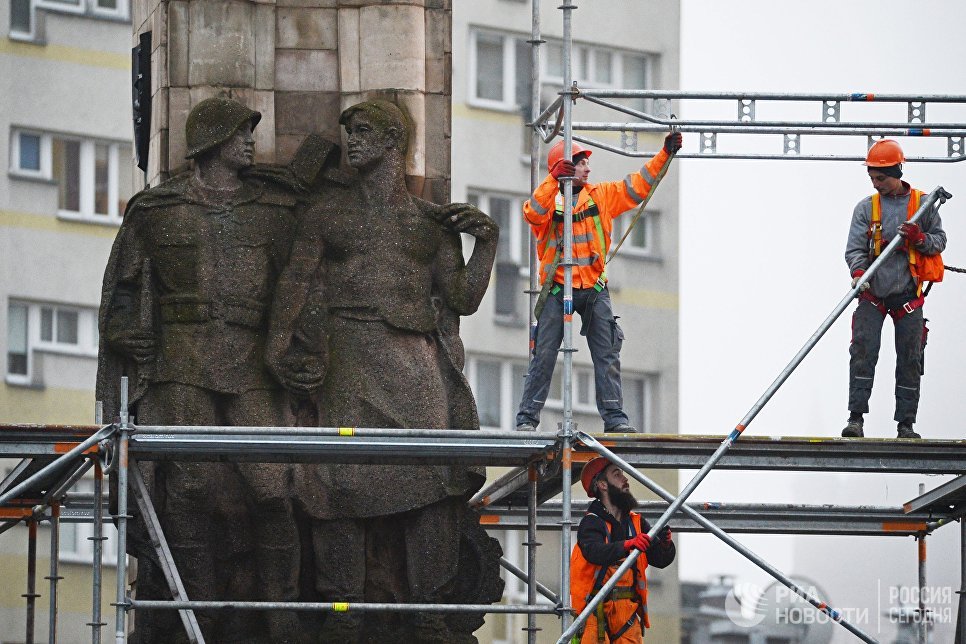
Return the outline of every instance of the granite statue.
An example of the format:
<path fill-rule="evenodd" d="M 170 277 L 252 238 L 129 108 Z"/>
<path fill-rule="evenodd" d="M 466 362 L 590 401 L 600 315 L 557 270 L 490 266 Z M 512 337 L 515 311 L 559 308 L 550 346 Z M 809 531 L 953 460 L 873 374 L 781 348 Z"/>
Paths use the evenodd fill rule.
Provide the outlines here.
<path fill-rule="evenodd" d="M 491 218 L 469 204 L 436 205 L 411 196 L 405 182 L 406 154 L 411 128 L 406 114 L 392 102 L 373 100 L 352 106 L 342 113 L 348 163 L 358 174 L 348 185 L 329 189 L 301 219 L 288 265 L 279 282 L 267 355 L 270 368 L 295 396 L 304 396 L 315 381 L 317 364 L 325 365 L 318 410 L 321 426 L 478 430 L 476 406 L 462 371 L 464 356 L 458 334 L 459 317 L 475 312 L 487 288 L 500 232 Z M 498 545 L 480 529 L 478 518 L 465 503 L 484 481 L 480 470 L 459 466 L 324 464 L 296 466 L 296 497 L 311 521 L 316 590 L 321 601 L 443 603 L 484 603 L 498 600 L 503 589 L 498 572 Z M 482 624 L 482 614 L 374 614 L 363 618 L 351 612 L 328 615 L 323 626 L 321 642 L 403 641 L 453 643 L 477 641 L 471 633 Z M 475 239 L 472 255 L 464 261 L 461 232 Z"/>

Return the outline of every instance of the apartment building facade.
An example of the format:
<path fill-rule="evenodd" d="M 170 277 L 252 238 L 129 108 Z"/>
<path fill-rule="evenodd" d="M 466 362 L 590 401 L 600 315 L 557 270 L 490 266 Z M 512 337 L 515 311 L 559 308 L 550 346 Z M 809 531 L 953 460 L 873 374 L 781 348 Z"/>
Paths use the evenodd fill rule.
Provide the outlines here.
<path fill-rule="evenodd" d="M 127 199 L 134 192 L 135 178 L 131 147 L 130 66 L 131 33 L 128 0 L 10 0 L 0 12 L 0 150 L 0 280 L 0 317 L 3 381 L 0 385 L 0 423 L 91 423 L 94 419 L 93 385 L 96 368 L 98 307 L 102 273 Z M 63 642 L 90 641 L 91 601 L 91 525 L 64 522 L 61 527 L 58 632 Z M 5 582 L 0 589 L 0 641 L 24 641 L 27 529 L 21 525 L 0 534 L 0 564 Z M 38 587 L 36 637 L 47 639 L 48 601 L 49 529 L 41 527 L 38 542 Z M 106 568 L 103 614 L 110 616 L 114 568 Z M 107 547 L 109 563 L 117 556 L 113 534 Z M 15 463 L 0 461 L 0 480 Z M 82 492 L 93 485 L 83 480 L 78 487 Z"/>

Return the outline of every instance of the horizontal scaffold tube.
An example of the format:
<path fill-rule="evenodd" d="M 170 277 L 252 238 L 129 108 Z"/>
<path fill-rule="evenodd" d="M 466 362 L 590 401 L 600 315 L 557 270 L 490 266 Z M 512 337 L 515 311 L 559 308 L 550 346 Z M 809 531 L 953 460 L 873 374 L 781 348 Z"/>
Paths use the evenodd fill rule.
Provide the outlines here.
<path fill-rule="evenodd" d="M 514 614 L 536 613 L 541 614 L 553 614 L 557 612 L 556 606 L 544 605 L 486 604 L 441 604 L 338 602 L 270 602 L 216 601 L 171 601 L 149 600 L 130 600 L 125 604 L 128 609 L 141 610 L 181 610 L 185 609 L 204 610 L 272 610 L 323 612 L 361 612 L 448 613 L 475 612 Z"/>

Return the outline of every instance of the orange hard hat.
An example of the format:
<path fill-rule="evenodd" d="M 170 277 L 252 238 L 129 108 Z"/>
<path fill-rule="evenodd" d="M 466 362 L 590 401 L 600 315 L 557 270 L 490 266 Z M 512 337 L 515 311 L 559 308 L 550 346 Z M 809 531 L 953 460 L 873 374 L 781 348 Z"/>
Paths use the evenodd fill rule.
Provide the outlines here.
<path fill-rule="evenodd" d="M 552 170 L 554 165 L 563 158 L 564 141 L 561 139 L 554 144 L 549 151 L 548 156 L 548 171 Z M 571 148 L 571 161 L 577 154 L 585 154 L 589 157 L 593 152 L 572 141 Z"/>
<path fill-rule="evenodd" d="M 867 154 L 865 165 L 871 167 L 888 167 L 898 165 L 905 162 L 904 154 L 898 142 L 890 139 L 881 139 L 871 146 Z"/>
<path fill-rule="evenodd" d="M 603 471 L 611 462 L 604 457 L 598 456 L 586 463 L 582 469 L 580 476 L 581 482 L 587 495 L 592 497 L 596 495 L 591 490 L 592 483 L 595 477 Z"/>

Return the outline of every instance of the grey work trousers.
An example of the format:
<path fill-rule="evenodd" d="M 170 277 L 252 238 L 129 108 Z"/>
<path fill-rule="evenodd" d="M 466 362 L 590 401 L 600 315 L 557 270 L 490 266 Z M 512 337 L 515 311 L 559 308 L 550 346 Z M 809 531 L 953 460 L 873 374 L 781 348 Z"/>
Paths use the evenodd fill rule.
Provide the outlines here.
<path fill-rule="evenodd" d="M 881 331 L 885 317 L 875 305 L 865 300 L 860 300 L 852 318 L 852 338 L 850 348 L 850 365 L 848 410 L 854 413 L 867 413 L 881 341 Z M 924 324 L 923 309 L 919 308 L 905 315 L 895 323 L 895 345 L 897 357 L 895 372 L 895 421 L 910 424 L 915 423 L 920 393 L 923 330 Z M 884 299 L 884 305 L 891 310 L 898 308 L 916 296 L 912 295 Z"/>
<path fill-rule="evenodd" d="M 607 287 L 598 292 L 593 289 L 573 289 L 574 311 L 581 316 L 582 324 L 581 333 L 586 335 L 594 370 L 596 404 L 606 429 L 629 422 L 623 407 L 620 362 L 620 353 L 624 335 L 613 313 Z M 558 293 L 549 295 L 538 322 L 534 353 L 530 363 L 516 420 L 517 425 L 528 423 L 537 425 L 550 388 L 558 353 L 563 337 L 563 288 Z"/>

